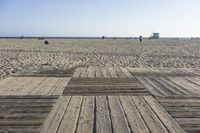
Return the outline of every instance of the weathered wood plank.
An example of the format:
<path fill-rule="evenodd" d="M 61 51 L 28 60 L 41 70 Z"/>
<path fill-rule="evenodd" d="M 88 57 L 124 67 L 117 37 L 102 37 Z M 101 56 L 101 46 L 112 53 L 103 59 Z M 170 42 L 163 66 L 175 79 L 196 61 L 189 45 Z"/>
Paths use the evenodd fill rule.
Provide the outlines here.
<path fill-rule="evenodd" d="M 125 115 L 121 106 L 121 104 L 119 100 L 118 96 L 108 96 L 108 98 L 111 114 L 111 118 L 113 126 L 113 132 L 115 133 L 119 132 L 120 133 L 130 133 L 130 129 L 128 125 L 128 123 L 126 119 Z"/>
<path fill-rule="evenodd" d="M 151 132 L 160 133 L 164 133 L 162 132 L 166 133 L 168 132 L 164 125 L 162 123 L 158 118 L 157 116 L 151 109 L 142 97 L 137 96 L 133 96 L 131 97 L 136 106 L 143 118 L 145 122 L 149 128 Z"/>
<path fill-rule="evenodd" d="M 59 82 L 59 78 L 56 78 L 50 77 L 50 81 L 46 84 L 45 89 L 44 89 L 38 94 L 41 95 L 49 95 L 50 92 L 51 94 L 51 91 L 55 89 Z"/>
<path fill-rule="evenodd" d="M 135 133 L 150 133 L 150 132 L 144 121 L 136 107 L 130 98 L 131 97 L 120 96 L 120 100 L 125 113 L 130 126 L 132 132 Z"/>
<path fill-rule="evenodd" d="M 45 78 L 45 80 L 44 80 L 36 87 L 29 92 L 27 93 L 30 95 L 39 95 L 42 91 L 42 90 L 46 88 L 47 84 L 50 83 L 51 79 L 52 78 Z M 26 89 L 26 87 L 23 88 Z"/>
<path fill-rule="evenodd" d="M 95 108 L 94 104 L 95 106 L 94 100 L 94 96 L 87 96 L 83 98 L 83 103 L 81 111 L 79 118 L 79 120 L 77 126 L 77 131 L 75 132 L 80 133 L 93 133 L 94 127 L 94 112 Z"/>
<path fill-rule="evenodd" d="M 96 74 L 95 70 L 95 66 L 89 66 L 88 71 L 88 77 L 90 78 L 94 78 L 95 76 L 95 72 Z"/>
<path fill-rule="evenodd" d="M 176 121 L 182 126 L 187 126 L 192 125 L 190 126 L 194 125 L 199 126 L 200 124 L 200 118 L 175 118 Z"/>
<path fill-rule="evenodd" d="M 151 96 L 144 96 L 144 98 L 149 105 L 159 118 L 164 124 L 166 128 L 167 128 L 170 133 L 184 133 L 185 131 L 179 126 L 175 120 L 171 118 L 171 117 L 159 103 Z"/>
<path fill-rule="evenodd" d="M 103 73 L 101 67 L 99 66 L 95 66 L 96 73 L 95 77 L 98 78 L 102 78 L 103 77 Z"/>
<path fill-rule="evenodd" d="M 4 133 L 38 133 L 39 131 L 40 126 L 0 126 L 0 130 L 2 131 L 2 133 L 6 132 Z"/>
<path fill-rule="evenodd" d="M 0 80 L 0 88 L 3 88 L 17 79 L 21 79 L 20 78 L 12 77 L 7 77 L 7 78 Z"/>
<path fill-rule="evenodd" d="M 134 78 L 134 76 L 130 73 L 128 69 L 124 67 L 120 67 L 121 71 L 128 77 L 130 78 Z"/>
<path fill-rule="evenodd" d="M 167 79 L 169 78 L 162 78 L 163 82 L 164 81 L 170 85 L 172 86 L 170 87 L 178 90 L 184 94 L 185 95 L 191 95 L 191 92 L 184 88 L 178 85 L 174 82 L 170 82 L 172 81 Z"/>
<path fill-rule="evenodd" d="M 150 83 L 146 81 L 143 77 L 136 76 L 136 80 L 137 78 L 143 86 L 148 90 L 149 90 L 149 92 L 153 95 L 157 96 L 161 96 L 162 94 L 156 89 L 152 86 L 151 85 Z"/>
<path fill-rule="evenodd" d="M 0 107 L 0 111 L 3 115 L 3 112 L 5 115 L 5 113 L 9 114 L 20 113 L 24 113 L 28 112 L 26 113 L 32 113 L 30 112 L 35 113 L 39 112 L 42 113 L 48 113 L 51 109 L 53 107 L 49 106 L 48 107 L 42 106 L 38 107 L 24 106 L 17 106 L 13 107 L 9 106 L 2 106 Z"/>
<path fill-rule="evenodd" d="M 165 82 L 164 78 L 161 78 L 157 77 L 153 79 L 158 82 L 159 82 L 161 86 L 164 86 L 162 87 L 166 89 L 173 95 L 180 95 L 184 94 L 184 93 L 170 84 L 167 83 L 169 82 Z"/>
<path fill-rule="evenodd" d="M 111 77 L 107 67 L 102 67 L 102 71 L 104 79 L 105 78 L 110 78 Z"/>
<path fill-rule="evenodd" d="M 70 96 L 60 96 L 57 102 L 54 106 L 50 113 L 46 119 L 46 120 L 43 125 L 41 129 L 40 133 L 57 133 L 57 131 L 59 127 L 59 126 L 64 114 L 65 114 L 65 111 L 68 106 L 69 102 L 70 102 L 71 98 Z"/>
<path fill-rule="evenodd" d="M 74 72 L 73 77 L 77 78 L 80 77 L 81 73 L 81 67 L 77 67 L 79 68 L 76 68 Z"/>
<path fill-rule="evenodd" d="M 115 67 L 115 70 L 119 78 L 126 78 L 127 77 L 122 71 L 119 67 Z"/>
<path fill-rule="evenodd" d="M 191 82 L 192 82 L 197 85 L 200 86 L 200 78 L 198 77 L 184 77 L 185 79 Z"/>
<path fill-rule="evenodd" d="M 170 81 L 171 79 L 172 81 L 186 89 L 187 89 L 193 92 L 193 94 L 200 94 L 200 90 L 197 86 L 197 88 L 191 84 L 187 82 L 188 81 L 182 78 L 174 77 L 169 77 Z"/>
<path fill-rule="evenodd" d="M 81 67 L 81 72 L 80 77 L 85 78 L 87 77 L 88 71 L 87 73 L 88 68 L 84 67 L 82 69 Z"/>
<path fill-rule="evenodd" d="M 108 69 L 112 78 L 118 78 L 118 76 L 116 70 L 115 71 L 114 67 L 109 67 Z"/>
<path fill-rule="evenodd" d="M 110 115 L 108 106 L 108 102 L 106 96 L 97 96 L 96 99 L 96 131 L 94 132 L 99 133 L 112 133 L 112 127 Z"/>
<path fill-rule="evenodd" d="M 57 132 L 60 133 L 72 133 L 76 131 L 78 120 L 80 112 L 83 96 L 72 96 L 72 97 L 66 110 L 61 122 Z"/>
<path fill-rule="evenodd" d="M 2 82 L 0 88 L 0 95 L 4 95 L 4 93 L 6 93 L 8 91 L 16 90 L 23 87 L 24 83 L 24 81 L 23 83 L 24 78 L 20 77 L 16 78 L 11 78 L 7 79 L 7 78 L 3 80 L 0 82 Z M 5 82 L 3 81 L 5 80 Z"/>
<path fill-rule="evenodd" d="M 55 88 L 55 91 L 54 89 L 50 95 L 61 95 L 63 91 L 67 85 L 70 79 L 71 78 L 62 78 L 64 79 L 60 80 L 60 84 Z"/>
<path fill-rule="evenodd" d="M 162 95 L 167 96 L 171 95 L 173 94 L 158 84 L 157 82 L 153 81 L 151 80 L 153 79 L 147 78 L 144 79 L 148 82 L 149 82 L 150 85 L 154 87 L 154 89 L 155 89 L 161 93 Z"/>
<path fill-rule="evenodd" d="M 30 78 L 20 78 L 20 80 L 16 80 L 19 82 L 11 82 L 11 84 L 7 84 L 7 85 L 8 86 L 4 87 L 5 91 L 0 93 L 2 94 L 0 95 L 13 95 L 18 91 L 24 88 L 24 86 L 25 86 L 31 83 L 32 82 L 32 78 L 28 77 Z M 12 84 L 14 85 L 11 85 Z"/>
<path fill-rule="evenodd" d="M 23 89 L 17 92 L 16 95 L 26 95 L 30 92 L 35 88 L 39 86 L 46 78 L 44 77 L 36 77 L 38 78 L 33 78 L 33 82 L 32 80 L 31 84 L 28 85 L 23 87 Z"/>

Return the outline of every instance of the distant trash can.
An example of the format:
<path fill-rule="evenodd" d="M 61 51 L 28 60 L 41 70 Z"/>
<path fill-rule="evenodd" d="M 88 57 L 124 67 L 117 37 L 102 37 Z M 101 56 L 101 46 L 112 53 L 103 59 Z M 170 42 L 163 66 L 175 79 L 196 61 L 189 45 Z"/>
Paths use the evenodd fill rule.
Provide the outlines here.
<path fill-rule="evenodd" d="M 49 43 L 46 39 L 44 43 L 46 45 L 48 45 Z"/>

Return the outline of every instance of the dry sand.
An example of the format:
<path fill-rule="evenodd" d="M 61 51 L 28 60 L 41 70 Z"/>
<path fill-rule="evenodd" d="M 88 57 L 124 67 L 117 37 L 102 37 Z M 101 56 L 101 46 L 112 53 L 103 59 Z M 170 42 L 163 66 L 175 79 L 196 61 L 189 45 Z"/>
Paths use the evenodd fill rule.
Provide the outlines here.
<path fill-rule="evenodd" d="M 87 66 L 91 65 L 104 66 L 120 66 L 127 67 L 125 66 L 136 67 L 155 67 L 180 68 L 184 67 L 191 68 L 200 68 L 200 40 L 146 40 L 141 44 L 135 40 L 94 40 L 53 40 L 47 40 L 51 43 L 48 45 L 44 45 L 44 40 L 38 40 L 34 39 L 28 40 L 14 40 L 0 39 L 0 76 L 2 77 L 16 72 L 27 67 L 36 66 L 49 65 L 57 67 L 73 68 L 80 66 Z"/>

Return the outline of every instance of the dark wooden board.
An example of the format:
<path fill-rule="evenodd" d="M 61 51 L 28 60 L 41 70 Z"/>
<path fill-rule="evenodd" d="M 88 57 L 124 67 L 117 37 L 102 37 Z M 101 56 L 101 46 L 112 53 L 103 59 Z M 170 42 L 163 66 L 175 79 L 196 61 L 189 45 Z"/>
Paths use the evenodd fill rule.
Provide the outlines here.
<path fill-rule="evenodd" d="M 54 97 L 48 96 L 1 96 L 0 99 L 0 132 L 11 133 L 34 133 L 39 132 L 40 128 L 42 125 L 46 117 L 47 117 L 53 106 L 56 101 L 57 97 L 53 96 Z"/>

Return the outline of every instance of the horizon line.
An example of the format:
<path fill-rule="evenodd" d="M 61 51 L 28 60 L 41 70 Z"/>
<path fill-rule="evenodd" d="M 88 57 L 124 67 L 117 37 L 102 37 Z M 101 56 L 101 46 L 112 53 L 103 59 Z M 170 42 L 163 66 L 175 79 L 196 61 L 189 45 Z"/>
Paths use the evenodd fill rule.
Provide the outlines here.
<path fill-rule="evenodd" d="M 111 38 L 117 38 L 115 39 L 119 38 L 117 39 L 122 38 L 127 38 L 131 39 L 138 38 L 138 36 L 26 36 L 20 35 L 22 36 L 0 36 L 0 38 L 22 38 L 27 39 L 34 38 L 32 39 L 37 38 L 103 38 L 103 37 L 108 39 Z M 164 37 L 159 37 L 160 39 L 165 38 L 200 38 L 199 36 L 194 37 L 192 36 L 187 36 L 183 37 L 179 36 L 181 37 L 175 36 L 162 36 Z M 151 36 L 143 36 L 143 38 L 151 38 Z"/>

